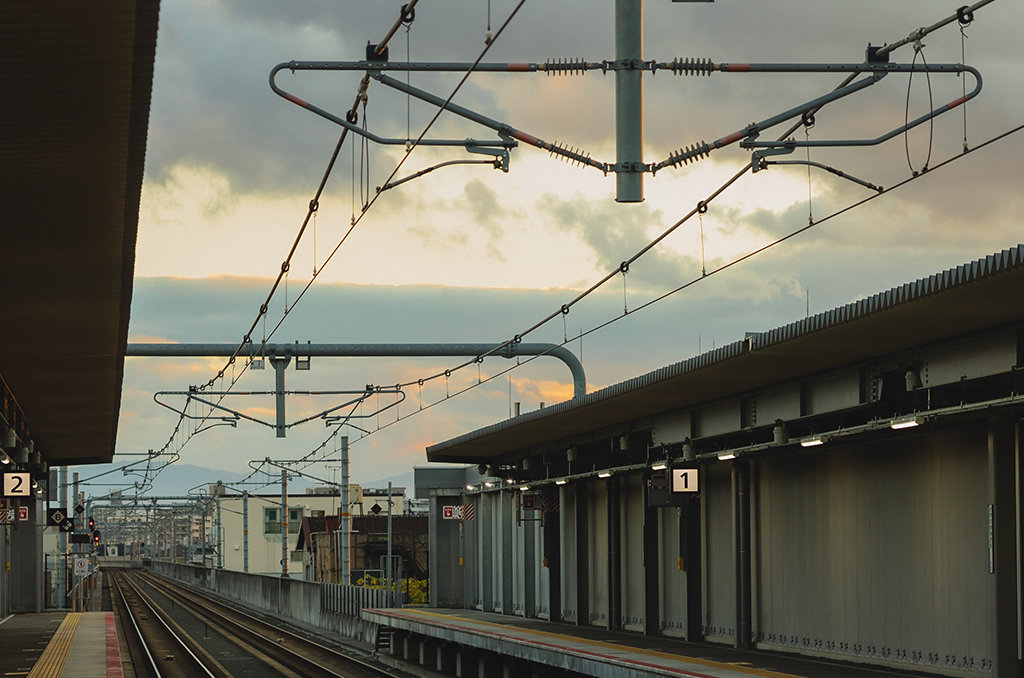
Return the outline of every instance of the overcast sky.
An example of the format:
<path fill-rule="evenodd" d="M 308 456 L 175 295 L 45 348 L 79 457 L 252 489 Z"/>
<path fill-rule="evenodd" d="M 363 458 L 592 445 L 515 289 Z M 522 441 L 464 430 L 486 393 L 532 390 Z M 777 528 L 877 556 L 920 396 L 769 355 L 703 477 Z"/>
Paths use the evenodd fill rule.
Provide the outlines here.
<path fill-rule="evenodd" d="M 560 307 L 680 218 L 751 158 L 735 144 L 695 164 L 646 176 L 644 204 L 616 204 L 613 174 L 568 165 L 533 147 L 514 149 L 508 174 L 480 165 L 447 167 L 383 193 L 326 267 L 324 261 L 359 212 L 360 199 L 388 178 L 405 148 L 355 145 L 348 139 L 293 263 L 288 281 L 269 306 L 267 332 L 290 310 L 272 342 L 503 342 Z M 287 253 L 341 131 L 338 127 L 276 96 L 266 82 L 272 66 L 290 60 L 357 60 L 394 22 L 400 2 L 278 2 L 245 0 L 164 0 L 161 12 L 129 342 L 238 342 L 248 329 Z M 593 390 L 797 319 L 815 313 L 1018 244 L 1024 207 L 1019 185 L 1024 132 L 970 155 L 569 345 L 582 358 Z M 645 8 L 645 59 L 708 58 L 715 62 L 861 62 L 867 45 L 892 42 L 955 11 L 957 4 L 926 0 L 816 4 L 806 0 L 696 3 L 647 0 Z M 694 218 L 579 307 L 530 336 L 528 340 L 561 342 L 638 306 L 779 237 L 872 194 L 871 190 L 806 167 L 774 167 L 742 179 L 713 203 L 702 222 Z M 353 477 L 364 482 L 400 474 L 425 461 L 425 446 L 507 418 L 513 401 L 527 410 L 571 396 L 569 373 L 557 360 L 541 359 L 434 407 L 446 395 L 511 365 L 493 357 L 476 367 L 407 391 L 397 415 L 426 410 L 392 426 L 397 410 L 361 421 L 367 437 L 351 428 Z M 721 74 L 684 78 L 663 72 L 645 76 L 645 161 L 656 162 L 683 146 L 716 139 L 827 92 L 842 79 L 834 74 Z M 481 74 L 472 76 L 453 101 L 539 137 L 580 148 L 601 161 L 614 162 L 614 75 Z M 1023 49 L 1015 34 L 1024 23 L 1022 3 L 998 0 L 979 11 L 964 40 L 955 23 L 925 38 L 924 58 L 931 64 L 966 61 L 983 72 L 986 87 L 967 107 L 967 142 L 972 148 L 1024 121 Z M 612 1 L 526 2 L 494 44 L 484 61 L 613 60 Z M 117 453 L 162 448 L 178 417 L 151 400 L 155 390 L 184 390 L 215 375 L 223 360 L 127 359 Z M 811 159 L 886 187 L 962 152 L 964 109 L 957 109 L 928 125 L 876 147 L 812 150 Z M 479 0 L 420 3 L 410 31 L 399 30 L 390 46 L 390 60 L 473 61 L 484 47 L 488 4 Z M 296 459 L 316 449 L 332 431 L 316 421 L 290 430 L 284 441 L 262 426 L 217 427 L 194 437 L 180 453 L 184 462 L 217 469 L 244 471 L 248 459 Z M 908 109 L 908 78 L 896 74 L 819 112 L 810 139 L 872 139 L 902 124 Z M 288 371 L 289 389 L 344 390 L 416 380 L 456 364 L 451 360 L 314 359 L 310 372 Z M 364 118 L 370 130 L 385 137 L 416 137 L 435 111 L 373 81 Z M 287 90 L 339 116 L 351 105 L 360 73 L 282 72 L 276 82 Z M 476 157 L 456 148 L 416 148 L 397 175 L 401 177 L 442 161 Z M 494 132 L 443 114 L 428 137 L 494 139 Z M 934 75 L 929 84 L 936 107 L 961 96 L 963 81 L 955 75 Z M 414 73 L 410 83 L 447 98 L 459 76 Z M 329 396 L 289 398 L 289 421 L 334 406 Z M 273 400 L 230 395 L 228 405 L 271 421 Z M 927 112 L 929 83 L 918 74 L 909 87 L 909 116 Z M 271 390 L 271 370 L 243 375 L 235 390 Z M 490 2 L 492 33 L 505 21 L 515 2 Z M 321 274 L 300 303 L 293 301 L 315 269 Z M 909 62 L 915 54 L 909 45 L 893 53 L 893 61 Z"/>

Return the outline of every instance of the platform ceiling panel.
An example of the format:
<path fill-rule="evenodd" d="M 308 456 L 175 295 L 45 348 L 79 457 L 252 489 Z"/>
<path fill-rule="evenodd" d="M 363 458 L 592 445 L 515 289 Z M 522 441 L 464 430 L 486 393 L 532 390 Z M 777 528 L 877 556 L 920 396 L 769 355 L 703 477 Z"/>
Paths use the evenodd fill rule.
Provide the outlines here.
<path fill-rule="evenodd" d="M 117 429 L 132 290 L 139 205 L 145 156 L 159 9 L 159 0 L 109 3 L 43 2 L 0 4 L 0 81 L 4 92 L 0 115 L 0 243 L 0 264 L 5 284 L 0 290 L 5 329 L 0 344 L 0 373 L 23 410 L 37 451 L 52 465 L 106 462 L 112 459 Z"/>

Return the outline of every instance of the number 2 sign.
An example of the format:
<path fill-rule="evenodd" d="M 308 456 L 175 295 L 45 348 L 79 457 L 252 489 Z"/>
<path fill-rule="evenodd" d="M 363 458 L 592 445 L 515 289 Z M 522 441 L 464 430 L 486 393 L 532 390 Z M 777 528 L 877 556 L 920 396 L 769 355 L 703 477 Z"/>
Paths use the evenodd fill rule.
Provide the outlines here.
<path fill-rule="evenodd" d="M 29 473 L 24 473 L 17 472 L 13 473 L 3 473 L 3 482 L 4 496 L 13 497 L 27 497 L 31 495 L 31 478 Z"/>

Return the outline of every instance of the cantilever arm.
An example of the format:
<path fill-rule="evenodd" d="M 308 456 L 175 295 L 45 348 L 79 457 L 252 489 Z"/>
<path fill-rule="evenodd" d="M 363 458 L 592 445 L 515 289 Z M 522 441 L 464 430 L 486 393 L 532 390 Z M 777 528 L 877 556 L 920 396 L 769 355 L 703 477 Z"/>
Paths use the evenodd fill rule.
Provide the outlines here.
<path fill-rule="evenodd" d="M 277 85 L 275 79 L 278 72 L 282 70 L 297 70 L 295 62 L 279 64 L 272 69 L 269 78 L 270 87 L 280 97 L 374 142 L 384 145 L 405 145 L 409 140 L 405 139 L 381 137 L 359 126 L 314 105 L 286 91 Z M 518 145 L 516 141 L 509 139 L 504 139 L 487 141 L 468 139 L 459 140 L 449 139 L 423 139 L 418 144 L 428 146 L 465 146 L 470 145 L 506 148 L 512 148 Z"/>

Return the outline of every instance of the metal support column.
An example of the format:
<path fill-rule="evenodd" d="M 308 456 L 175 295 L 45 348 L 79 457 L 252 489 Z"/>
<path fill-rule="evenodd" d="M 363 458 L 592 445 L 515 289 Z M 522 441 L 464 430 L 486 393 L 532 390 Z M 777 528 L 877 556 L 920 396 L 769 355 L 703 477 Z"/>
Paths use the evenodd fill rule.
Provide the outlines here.
<path fill-rule="evenodd" d="M 289 577 L 288 546 L 288 528 L 287 471 L 282 469 L 281 488 L 281 521 L 280 519 L 282 544 L 281 549 L 281 577 L 285 578 Z"/>
<path fill-rule="evenodd" d="M 387 516 L 387 561 L 385 573 L 386 591 L 386 607 L 390 608 L 394 607 L 393 584 L 392 549 L 392 484 L 389 480 L 387 490 L 388 513 Z"/>
<path fill-rule="evenodd" d="M 560 488 L 556 486 L 543 489 L 547 495 L 543 517 L 543 566 L 547 569 L 548 583 L 548 607 L 549 621 L 561 623 L 563 607 L 561 591 L 561 569 L 560 546 L 561 535 L 560 522 Z"/>
<path fill-rule="evenodd" d="M 576 549 L 575 565 L 576 587 L 576 625 L 586 626 L 591 623 L 590 577 L 589 566 L 590 543 L 589 526 L 589 494 L 586 483 L 579 483 L 574 486 Z"/>
<path fill-rule="evenodd" d="M 988 527 L 989 533 L 989 569 L 991 585 L 992 633 L 992 678 L 1019 678 L 1019 670 L 1017 638 L 1018 634 L 1017 617 L 1018 586 L 1016 554 L 1016 518 L 1017 508 L 1015 462 L 1017 451 L 1017 425 L 1012 417 L 990 419 L 988 435 L 989 505 Z"/>
<path fill-rule="evenodd" d="M 350 552 L 350 540 L 351 528 L 349 486 L 349 436 L 341 436 L 341 456 L 342 476 L 341 499 L 342 504 L 341 511 L 341 585 L 351 585 Z"/>
<path fill-rule="evenodd" d="M 643 57 L 643 0 L 615 0 L 615 57 L 621 68 L 615 72 L 616 102 L 616 160 L 619 170 L 616 175 L 616 202 L 640 202 L 644 201 L 643 184 L 643 89 L 641 64 Z"/>
<path fill-rule="evenodd" d="M 201 528 L 202 541 L 201 545 L 202 551 L 202 566 L 207 568 L 207 554 L 208 542 L 207 519 L 208 503 L 204 501 L 202 509 Z"/>
<path fill-rule="evenodd" d="M 243 493 L 243 572 L 248 573 L 249 571 L 249 553 L 248 520 L 248 492 L 246 489 Z"/>
<path fill-rule="evenodd" d="M 67 532 L 60 530 L 59 535 L 57 567 L 58 573 L 58 584 L 59 604 L 60 608 L 68 608 L 67 594 L 69 589 L 67 580 L 68 560 L 68 539 Z M 65 516 L 71 515 L 72 508 L 68 502 L 68 474 L 67 465 L 58 468 L 58 506 L 63 509 Z"/>
<path fill-rule="evenodd" d="M 216 501 L 216 516 L 217 532 L 215 541 L 217 550 L 217 569 L 223 569 L 223 547 L 222 526 L 221 501 L 219 495 Z"/>
<path fill-rule="evenodd" d="M 659 552 L 660 529 L 659 516 L 661 509 L 651 506 L 649 497 L 650 489 L 649 473 L 644 475 L 644 499 L 643 548 L 644 606 L 644 635 L 656 636 L 660 634 L 660 604 L 661 596 Z"/>
<path fill-rule="evenodd" d="M 621 630 L 621 516 L 620 483 L 619 478 L 613 477 L 607 480 L 607 523 L 609 551 L 608 556 L 608 630 L 613 631 Z"/>
<path fill-rule="evenodd" d="M 275 356 L 270 358 L 271 365 L 275 368 L 276 412 L 276 437 L 281 438 L 286 437 L 285 400 L 285 370 L 290 361 L 290 356 L 280 357 Z"/>
<path fill-rule="evenodd" d="M 733 462 L 734 520 L 735 539 L 736 613 L 734 647 L 741 649 L 750 649 L 752 641 L 751 571 L 750 496 L 749 478 L 750 470 L 747 462 Z"/>

